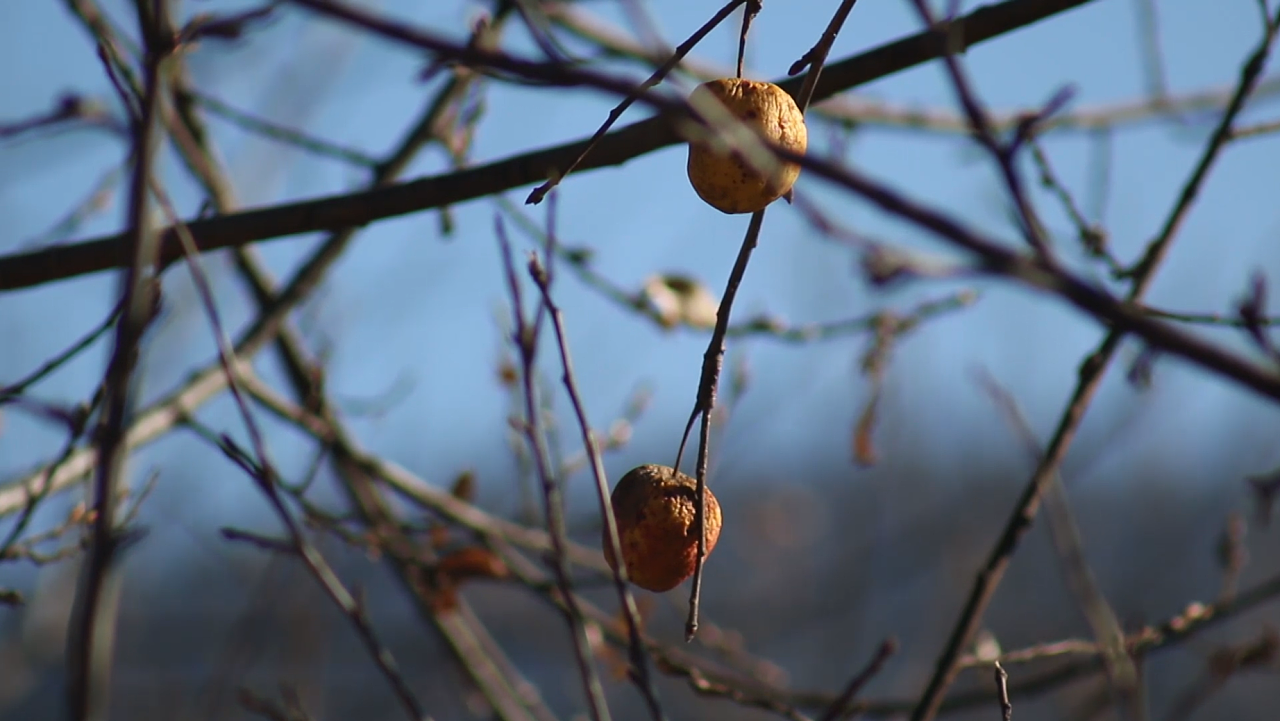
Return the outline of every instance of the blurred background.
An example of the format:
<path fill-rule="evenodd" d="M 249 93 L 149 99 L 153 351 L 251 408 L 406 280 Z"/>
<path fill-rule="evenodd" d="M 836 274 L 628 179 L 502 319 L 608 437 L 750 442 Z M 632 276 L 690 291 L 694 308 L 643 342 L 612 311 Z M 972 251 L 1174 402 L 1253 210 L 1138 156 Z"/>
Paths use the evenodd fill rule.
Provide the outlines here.
<path fill-rule="evenodd" d="M 725 511 L 724 533 L 706 569 L 700 639 L 682 644 L 688 584 L 662 595 L 635 590 L 650 634 L 677 651 L 730 671 L 750 696 L 816 716 L 888 636 L 899 646 L 859 697 L 877 717 L 904 713 L 924 687 L 973 582 L 1036 464 L 1025 437 L 979 380 L 989 375 L 1013 397 L 1040 445 L 1046 443 L 1104 326 L 1058 300 L 1000 280 L 970 278 L 869 283 L 856 245 L 813 227 L 803 209 L 816 207 L 856 235 L 951 262 L 964 258 L 919 230 L 804 174 L 793 206 L 772 205 L 735 306 L 708 478 Z M 322 372 L 324 392 L 359 447 L 504 520 L 545 529 L 540 492 L 517 421 L 524 411 L 496 218 L 522 260 L 552 221 L 562 254 L 552 292 L 562 308 L 586 414 L 609 439 L 605 465 L 611 481 L 638 463 L 672 463 L 695 397 L 708 329 L 670 309 L 671 284 L 683 278 L 719 297 L 748 221 L 703 205 L 684 178 L 685 148 L 675 145 L 616 166 L 568 176 L 548 204 L 523 206 L 529 187 L 364 227 L 291 319 Z M 199 431 L 248 438 L 236 405 L 222 392 L 192 411 L 193 420 L 139 446 L 129 459 L 125 507 L 141 536 L 123 554 L 110 703 L 116 719 L 400 719 L 406 713 L 346 618 L 296 557 L 225 537 L 227 527 L 280 538 L 284 529 L 259 487 Z M 1020 167 L 1057 249 L 1071 268 L 1120 293 L 1124 288 L 1082 242 L 1071 204 L 1124 265 L 1135 261 L 1169 214 L 1264 29 L 1258 1 L 1096 0 L 970 49 L 961 62 L 995 118 L 1036 109 L 1068 86 L 1073 99 L 1038 141 L 1060 186 L 1046 187 L 1029 156 Z M 1126 340 L 1061 468 L 1065 499 L 1102 598 L 1128 633 L 1268 582 L 1280 571 L 1277 538 L 1248 479 L 1280 467 L 1280 418 L 1272 405 L 1227 382 Z M 286 4 L 246 21 L 238 38 L 206 37 L 182 53 L 183 85 L 207 128 L 207 147 L 234 193 L 214 202 L 173 143 L 163 147 L 156 172 L 182 218 L 361 190 L 459 69 L 427 73 L 431 59 Z M 117 232 L 123 227 L 131 160 L 124 110 L 87 26 L 103 22 L 136 66 L 137 14 L 124 0 L 0 4 L 0 256 Z M 933 61 L 838 95 L 811 116 L 809 149 L 845 163 L 1010 245 L 1019 237 L 997 168 L 968 135 L 943 63 Z M 255 406 L 275 466 L 286 481 L 312 483 L 292 509 L 317 521 L 309 536 L 352 590 L 424 708 L 436 720 L 499 717 L 384 554 L 363 548 L 339 467 L 297 426 Z M 0 530 L 12 543 L 0 562 L 0 588 L 24 599 L 0 609 L 0 719 L 46 719 L 64 713 L 66 634 L 79 570 L 86 487 L 75 484 L 25 514 L 9 493 Z M 1223 152 L 1146 299 L 1154 309 L 1230 319 L 1254 272 L 1280 275 L 1280 136 L 1262 129 Z M 637 8 L 674 47 L 720 8 L 708 2 L 586 0 L 526 7 L 532 24 L 501 2 L 359 2 L 365 9 L 461 41 L 485 17 L 503 51 L 536 58 L 549 37 L 568 56 L 639 81 L 650 73 Z M 1265 593 L 1245 613 L 1139 658 L 1149 718 L 1275 718 L 1279 612 Z M 438 136 L 411 159 L 401 177 L 435 175 L 590 136 L 618 99 L 590 89 L 551 89 L 473 75 Z M 567 624 L 538 584 L 482 578 L 463 585 L 466 607 L 555 719 L 587 717 Z M 102 323 L 117 300 L 119 277 L 111 271 L 0 294 L 0 384 L 16 383 Z M 1094 636 L 1062 554 L 1041 522 L 1029 534 L 984 619 L 985 638 L 1004 651 Z M 6 492 L 77 445 L 59 414 L 93 397 L 112 349 L 110 332 L 0 410 L 0 475 Z M 139 359 L 139 408 L 167 398 L 217 359 L 213 333 L 189 269 L 180 264 L 163 275 L 163 307 Z M 1106 678 L 1085 654 L 1007 663 L 1016 718 L 1079 719 L 1113 716 Z M 571 536 L 598 552 L 601 512 L 552 338 L 544 338 L 537 369 L 556 459 L 562 461 Z M 776 80 L 815 42 L 838 3 L 770 2 L 749 33 L 747 76 Z M 919 31 L 921 20 L 905 0 L 861 0 L 833 47 L 832 63 Z M 679 673 L 660 673 L 659 693 L 672 718 L 777 717 Z M 229 251 L 202 256 L 222 322 L 235 338 L 258 313 Z M 989 666 L 962 671 L 948 718 L 996 718 Z M 687 69 L 732 75 L 741 9 L 693 50 Z M 287 280 L 326 239 L 310 233 L 257 244 L 262 266 Z M 616 648 L 599 662 L 615 718 L 648 717 Z M 1244 128 L 1275 119 L 1280 78 L 1268 69 L 1238 123 Z M 176 21 L 257 10 L 259 3 L 191 0 L 177 4 Z M 400 493 L 390 507 L 424 545 L 434 513 Z M 586 597 L 613 615 L 618 603 L 597 564 L 576 573 Z M 260 381 L 293 398 L 286 364 L 269 348 L 253 360 Z M 1226 348 L 1256 352 L 1242 329 L 1212 322 L 1183 324 Z M 668 81 L 681 93 L 699 81 L 683 71 Z M 1084 663 L 1091 671 L 1055 681 L 1054 672 Z M 442 549 L 471 542 L 455 528 Z M 1224 662 L 1256 647 L 1251 663 Z M 650 113 L 638 104 L 620 126 Z M 521 555 L 543 574 L 539 553 Z"/>

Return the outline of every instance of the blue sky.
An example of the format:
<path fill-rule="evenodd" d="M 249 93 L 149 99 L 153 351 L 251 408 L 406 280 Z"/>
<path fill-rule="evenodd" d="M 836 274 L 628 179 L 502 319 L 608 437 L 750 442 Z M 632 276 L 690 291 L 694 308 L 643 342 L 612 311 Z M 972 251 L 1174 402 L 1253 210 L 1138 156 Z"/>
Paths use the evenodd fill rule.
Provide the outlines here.
<path fill-rule="evenodd" d="M 443 239 L 435 212 L 392 219 L 364 230 L 305 313 L 331 342 L 329 386 L 341 400 L 393 394 L 397 401 L 379 417 L 353 420 L 364 444 L 442 482 L 467 465 L 502 466 L 507 405 L 493 378 L 502 339 L 494 320 L 507 304 L 493 229 L 494 203 L 482 199 L 455 209 L 457 232 Z M 890 371 L 879 433 L 891 447 L 927 458 L 940 472 L 977 446 L 1014 458 L 1021 450 L 970 377 L 977 364 L 987 368 L 1016 394 L 1038 432 L 1047 435 L 1073 383 L 1079 358 L 1101 337 L 1101 328 L 1069 307 L 1001 283 L 979 283 L 983 298 L 970 310 L 935 320 L 902 342 Z M 388 151 L 435 87 L 415 83 L 422 58 L 292 10 L 235 45 L 211 44 L 191 55 L 191 69 L 204 90 L 233 105 L 375 155 Z M 623 287 L 636 288 L 649 273 L 676 270 L 694 275 L 720 293 L 746 224 L 746 216 L 725 216 L 699 202 L 684 177 L 685 151 L 676 146 L 613 168 L 573 175 L 560 187 L 558 224 L 564 242 L 593 246 L 598 270 Z M 1183 467 L 1188 477 L 1218 484 L 1228 450 L 1232 469 L 1270 467 L 1279 422 L 1273 408 L 1177 362 L 1165 362 L 1153 391 L 1140 395 L 1126 386 L 1120 366 L 1110 374 L 1080 438 L 1085 485 L 1152 461 Z M 756 380 L 725 436 L 714 482 L 729 482 L 737 471 L 801 456 L 847 458 L 849 430 L 868 393 L 856 366 L 866 340 L 856 337 L 798 348 L 762 339 L 731 344 L 729 357 L 748 352 Z M 612 305 L 565 272 L 554 288 L 565 312 L 579 378 L 593 423 L 604 427 L 639 384 L 654 388 L 654 404 L 636 428 L 633 445 L 608 463 L 613 474 L 647 458 L 637 454 L 675 446 L 694 397 L 705 336 L 685 331 L 666 333 Z M 1263 137 L 1227 151 L 1148 299 L 1171 309 L 1228 312 L 1255 267 L 1280 278 L 1280 207 L 1275 194 L 1280 140 Z M 1146 92 L 1133 1 L 1101 0 L 972 50 L 963 61 L 983 99 L 997 110 L 1036 105 L 1068 83 L 1078 91 L 1072 108 L 1128 101 Z M 739 318 L 766 310 L 794 321 L 834 320 L 943 295 L 959 286 L 919 283 L 884 293 L 861 281 L 852 252 L 810 231 L 794 208 L 772 207 L 735 310 Z M 957 138 L 870 129 L 854 137 L 845 160 L 902 190 L 1012 243 L 1002 192 L 986 160 Z M 124 156 L 121 145 L 101 131 L 83 130 L 0 144 L 0 252 L 12 252 L 52 225 Z M 11 121 L 47 109 L 61 91 L 75 91 L 113 103 L 92 46 L 60 4 L 25 2 L 0 7 L 0 64 L 13 70 L 0 76 L 0 118 Z M 1118 131 L 1105 223 L 1120 257 L 1131 260 L 1157 229 L 1203 145 L 1208 123 L 1181 127 L 1145 125 Z M 116 278 L 102 275 L 0 296 L 0 381 L 20 377 L 96 323 L 110 305 Z M 1230 84 L 1260 33 L 1256 2 L 1162 2 L 1160 28 L 1172 93 Z M 491 84 L 472 159 L 481 162 L 590 135 L 614 101 L 589 90 L 538 91 Z M 359 188 L 365 172 L 256 138 L 215 119 L 211 123 L 244 205 L 262 205 Z M 231 468 L 187 436 L 165 442 L 139 455 L 138 476 L 154 463 L 172 470 L 163 502 L 180 516 L 205 508 L 220 516 L 262 506 L 248 483 L 211 481 Z M 185 269 L 165 276 L 169 316 L 149 347 L 146 397 L 162 393 L 213 356 L 207 327 Z M 836 3 L 767 3 L 751 37 L 750 76 L 776 78 L 813 43 Z M 918 30 L 918 19 L 904 0 L 862 0 L 831 53 L 838 59 Z M 871 235 L 939 253 L 948 248 L 804 177 L 797 186 L 845 222 Z M 928 108 L 951 109 L 955 102 L 940 65 L 933 63 L 859 88 L 858 95 Z M 0 474 L 10 475 L 50 457 L 62 442 L 60 433 L 9 410 L 0 437 Z M 481 4 L 401 1 L 372 6 L 436 31 L 459 35 Z M 1092 144 L 1082 135 L 1058 135 L 1045 143 L 1058 172 L 1080 197 L 1088 197 Z M 38 389 L 39 398 L 69 402 L 88 396 L 109 350 L 101 345 Z M 678 43 L 719 5 L 667 0 L 648 3 L 667 40 Z M 206 258 L 227 323 L 246 323 L 248 306 L 225 258 Z M 286 276 L 317 242 L 309 236 L 265 243 L 262 252 L 278 276 Z M 267 421 L 281 468 L 299 474 L 309 459 L 293 435 Z M 184 214 L 193 215 L 201 199 L 170 154 L 163 162 L 170 191 Z M 713 33 L 695 55 L 729 67 L 738 40 L 732 22 Z M 1078 257 L 1067 221 L 1051 199 L 1038 192 L 1036 199 L 1068 256 Z M 124 216 L 119 194 L 109 209 L 81 227 L 76 238 L 114 231 Z M 448 166 L 441 149 L 424 152 L 407 175 L 437 174 Z M 503 484 L 497 480 L 484 498 L 497 512 L 515 510 Z M 220 400 L 203 417 L 238 430 L 230 405 Z M 614 3 L 590 2 L 584 7 L 616 23 L 625 21 Z M 230 11 L 248 4 L 189 2 L 183 11 Z M 1274 118 L 1278 104 L 1260 100 L 1245 118 Z M 104 3 L 117 22 L 129 26 L 128 2 Z M 1119 437 L 1115 429 L 1136 412 L 1142 426 Z M 525 36 L 515 31 L 507 48 L 532 52 Z M 546 355 L 548 377 L 554 382 L 559 364 Z M 1237 333 L 1213 334 L 1244 349 Z M 209 465 L 183 466 L 193 452 Z M 851 480 L 875 475 L 848 467 Z"/>

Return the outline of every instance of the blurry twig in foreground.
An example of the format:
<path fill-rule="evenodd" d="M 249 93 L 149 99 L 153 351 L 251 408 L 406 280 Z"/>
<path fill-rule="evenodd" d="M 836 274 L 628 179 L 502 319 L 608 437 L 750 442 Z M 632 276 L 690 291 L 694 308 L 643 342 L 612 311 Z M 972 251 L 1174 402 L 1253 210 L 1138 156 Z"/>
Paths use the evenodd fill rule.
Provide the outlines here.
<path fill-rule="evenodd" d="M 1132 0 L 1138 17 L 1136 30 L 1141 48 L 1143 69 L 1146 83 L 1148 96 L 1157 103 L 1163 103 L 1167 101 L 1169 94 L 1166 66 L 1159 30 L 1159 17 L 1155 0 Z"/>
<path fill-rule="evenodd" d="M 1280 132 L 1280 120 L 1273 120 L 1275 121 L 1262 122 L 1252 125 L 1237 127 L 1232 132 L 1232 140 L 1236 140 L 1261 137 Z"/>
<path fill-rule="evenodd" d="M 1050 534 L 1067 583 L 1098 641 L 1098 647 L 1104 650 L 1103 658 L 1114 695 L 1132 718 L 1144 718 L 1143 701 L 1136 668 L 1126 649 L 1123 628 L 1107 600 L 1086 560 L 1079 530 L 1071 510 L 1060 472 L 1055 470 L 1048 482 L 1043 501 Z M 977 380 L 1021 440 L 1033 461 L 1038 462 L 1044 453 L 1038 440 L 1012 394 L 984 369 L 977 372 Z"/>
<path fill-rule="evenodd" d="M 1262 527 L 1269 526 L 1275 501 L 1280 494 L 1280 467 L 1267 473 L 1246 478 L 1246 482 L 1249 486 L 1253 494 L 1257 511 L 1257 516 Z"/>
<path fill-rule="evenodd" d="M 256 134 L 316 155 L 376 170 L 380 163 L 379 159 L 362 151 L 335 143 L 309 134 L 303 131 L 272 122 L 235 108 L 213 96 L 194 88 L 186 87 L 180 91 L 211 114 L 215 115 L 247 132 Z"/>

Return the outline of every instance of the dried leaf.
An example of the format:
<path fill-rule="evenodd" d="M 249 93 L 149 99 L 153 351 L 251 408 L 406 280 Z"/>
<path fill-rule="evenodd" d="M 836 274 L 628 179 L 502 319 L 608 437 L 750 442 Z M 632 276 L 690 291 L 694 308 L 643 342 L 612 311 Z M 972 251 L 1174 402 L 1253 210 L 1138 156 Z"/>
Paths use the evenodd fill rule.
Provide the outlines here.
<path fill-rule="evenodd" d="M 474 501 L 475 491 L 475 473 L 469 469 L 460 473 L 456 478 L 451 488 L 451 492 L 454 497 L 460 500 L 470 503 Z"/>
<path fill-rule="evenodd" d="M 476 578 L 506 578 L 509 574 L 509 570 L 504 562 L 493 552 L 481 547 L 468 547 L 444 556 L 438 563 L 437 570 L 440 575 L 456 582 Z"/>

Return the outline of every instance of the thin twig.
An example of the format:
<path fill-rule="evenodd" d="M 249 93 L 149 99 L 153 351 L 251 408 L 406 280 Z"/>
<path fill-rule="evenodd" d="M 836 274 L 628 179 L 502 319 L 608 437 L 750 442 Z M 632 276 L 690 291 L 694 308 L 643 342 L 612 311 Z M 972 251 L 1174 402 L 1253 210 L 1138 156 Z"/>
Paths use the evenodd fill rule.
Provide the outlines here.
<path fill-rule="evenodd" d="M 530 445 L 534 464 L 542 485 L 544 507 L 551 544 L 551 564 L 557 585 L 566 601 L 565 613 L 573 638 L 575 655 L 592 716 L 595 721 L 607 721 L 611 718 L 594 660 L 582 613 L 574 593 L 567 555 L 567 528 L 564 517 L 564 503 L 560 487 L 561 479 L 555 477 L 551 469 L 535 386 L 536 355 L 542 309 L 547 307 L 541 303 L 532 326 L 526 316 L 510 246 L 500 216 L 495 221 L 515 322 L 514 339 L 522 360 L 522 380 L 525 402 L 525 434 Z M 530 273 L 540 268 L 531 260 Z M 548 279 L 544 277 L 536 282 L 549 283 Z"/>
<path fill-rule="evenodd" d="M 852 678 L 838 697 L 826 710 L 818 721 L 835 721 L 843 717 L 852 702 L 858 694 L 873 677 L 878 674 L 885 663 L 897 650 L 897 641 L 891 638 L 882 642 L 876 653 L 858 673 Z"/>
<path fill-rule="evenodd" d="M 1235 128 L 1231 133 L 1231 140 L 1237 140 L 1260 137 L 1280 132 L 1280 120 L 1273 120 Z"/>
<path fill-rule="evenodd" d="M 796 103 L 802 113 L 807 114 L 817 91 L 819 79 L 826 68 L 826 61 L 832 47 L 841 29 L 857 0 L 842 0 L 831 20 L 817 42 L 789 70 L 789 75 L 796 75 L 801 61 L 808 69 L 796 97 Z"/>
<path fill-rule="evenodd" d="M 231 527 L 225 527 L 219 530 L 223 538 L 230 541 L 244 542 L 261 549 L 288 555 L 298 555 L 296 546 L 291 539 L 277 539 Z M 201 434 L 208 436 L 211 441 L 217 441 L 221 439 L 216 434 L 210 430 Z M 191 427 L 197 427 L 193 423 Z"/>
<path fill-rule="evenodd" d="M 211 95 L 194 88 L 184 88 L 180 91 L 211 114 L 215 115 L 249 133 L 253 133 L 316 155 L 367 168 L 374 168 L 380 163 L 377 158 L 362 151 L 344 146 L 256 116 L 236 108 Z"/>
<path fill-rule="evenodd" d="M 104 172 L 98 181 L 84 197 L 53 224 L 42 232 L 21 243 L 17 247 L 24 250 L 55 245 L 65 242 L 66 238 L 74 233 L 86 222 L 96 214 L 102 213 L 109 208 L 114 197 L 115 188 L 127 176 L 126 169 L 132 166 L 133 160 L 131 154 L 119 165 L 113 167 Z"/>
<path fill-rule="evenodd" d="M 1153 100 L 1162 101 L 1168 97 L 1169 93 L 1159 28 L 1158 12 L 1155 0 L 1133 0 L 1136 13 L 1138 18 L 1136 31 L 1139 35 L 1144 73 L 1148 94 Z"/>
<path fill-rule="evenodd" d="M 609 485 L 600 453 L 577 386 L 561 309 L 555 304 L 550 292 L 551 276 L 550 268 L 541 273 L 536 256 L 531 259 L 530 274 L 541 292 L 542 300 L 549 314 L 556 337 L 562 365 L 562 379 L 579 425 L 585 450 L 588 455 L 596 484 L 596 490 L 609 544 L 614 558 L 624 558 L 616 521 L 610 501 Z M 632 675 L 644 698 L 653 719 L 660 721 L 666 718 L 658 698 L 647 654 L 642 643 L 640 615 L 633 596 L 627 584 L 625 564 L 619 562 L 611 572 L 627 626 Z M 548 266 L 555 256 L 554 247 L 556 238 L 548 232 Z"/>
<path fill-rule="evenodd" d="M 1112 272 L 1122 269 L 1122 265 L 1108 249 L 1106 231 L 1098 225 L 1089 222 L 1084 216 L 1074 198 L 1054 172 L 1047 155 L 1039 143 L 1033 138 L 1028 138 L 1027 144 L 1034 162 L 1039 171 L 1042 185 L 1057 197 L 1064 210 L 1075 227 L 1083 248 L 1090 256 L 1102 259 Z"/>
<path fill-rule="evenodd" d="M 747 0 L 743 10 L 743 14 L 739 37 L 736 68 L 736 77 L 740 79 L 744 74 L 744 66 L 747 41 L 751 25 L 762 9 L 762 0 Z"/>
<path fill-rule="evenodd" d="M 964 25 L 947 23 L 941 24 L 941 31 L 946 33 L 948 50 L 941 58 L 974 136 L 992 158 L 999 169 L 1010 197 L 1016 209 L 1026 241 L 1047 264 L 1054 264 L 1054 257 L 1041 223 L 1028 195 L 1015 163 L 1015 153 L 1025 136 L 1031 134 L 1035 124 L 1042 118 L 1050 116 L 1065 104 L 1069 96 L 1061 92 L 1045 107 L 1019 125 L 1017 135 L 1006 144 L 995 137 L 989 115 L 977 96 L 957 58 L 955 45 L 963 45 Z M 911 0 L 920 18 L 929 28 L 940 26 L 926 0 Z"/>
<path fill-rule="evenodd" d="M 0 406 L 7 404 L 30 387 L 37 383 L 81 353 L 108 331 L 120 316 L 124 307 L 121 302 L 109 313 L 104 320 L 69 347 L 46 362 L 23 378 L 8 385 L 0 386 Z"/>
<path fill-rule="evenodd" d="M 703 566 L 707 555 L 706 508 L 706 476 L 708 467 L 711 418 L 715 407 L 715 397 L 725 351 L 725 339 L 732 305 L 753 251 L 757 244 L 764 217 L 764 209 L 752 214 L 745 237 L 730 275 L 718 310 L 716 326 L 704 356 L 695 405 L 687 423 L 673 468 L 679 469 L 687 438 L 694 422 L 701 416 L 701 422 L 695 474 L 697 485 L 697 499 L 694 524 L 699 537 L 685 630 L 686 641 L 692 641 L 697 629 Z"/>
<path fill-rule="evenodd" d="M 1079 530 L 1065 492 L 1065 485 L 1060 472 L 1054 471 L 1044 496 L 1044 504 L 1050 535 L 1063 568 L 1065 579 L 1098 641 L 1114 695 L 1127 708 L 1136 710 L 1141 704 L 1136 667 L 1127 653 L 1123 627 L 1107 600 L 1086 560 Z M 1013 395 L 985 370 L 977 372 L 977 380 L 1020 439 L 1032 459 L 1038 461 L 1045 452 Z"/>
<path fill-rule="evenodd" d="M 997 660 L 993 665 L 994 675 L 998 698 L 1003 721 L 1011 721 L 1012 715 L 1012 704 L 1009 697 L 1008 684 L 1008 674 Z"/>
<path fill-rule="evenodd" d="M 56 99 L 51 109 L 17 121 L 0 123 L 0 140 L 9 141 L 19 136 L 38 130 L 45 130 L 66 124 L 80 124 L 103 127 L 119 135 L 125 135 L 127 131 L 114 121 L 104 105 L 96 100 L 72 93 L 64 93 Z"/>
<path fill-rule="evenodd" d="M 1245 539 L 1248 529 L 1246 520 L 1241 512 L 1233 512 L 1227 517 L 1224 529 L 1219 537 L 1217 545 L 1218 559 L 1223 572 L 1223 578 L 1217 602 L 1229 602 L 1237 593 L 1241 576 L 1249 557 Z"/>
<path fill-rule="evenodd" d="M 687 39 L 677 47 L 669 59 L 657 69 L 641 84 L 610 111 L 607 119 L 586 143 L 586 145 L 564 169 L 552 174 L 548 180 L 534 189 L 526 199 L 526 204 L 536 204 L 541 202 L 550 190 L 557 186 L 564 178 L 575 170 L 604 137 L 608 131 L 621 116 L 638 98 L 640 94 L 658 85 L 699 42 L 744 2 L 757 2 L 760 0 L 729 0 L 722 8 Z M 746 32 L 744 19 L 744 37 Z"/>
<path fill-rule="evenodd" d="M 19 543 L 14 542 L 20 529 L 16 528 L 10 533 L 10 538 L 0 548 L 0 562 L 23 560 L 40 566 L 69 558 L 87 545 L 88 536 L 83 534 L 68 544 L 49 552 L 38 551 L 37 546 L 60 539 L 91 524 L 93 516 L 85 511 L 84 506 L 77 504 L 62 522 L 47 530 L 29 535 Z M 126 521 L 122 526 L 128 526 Z"/>

